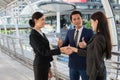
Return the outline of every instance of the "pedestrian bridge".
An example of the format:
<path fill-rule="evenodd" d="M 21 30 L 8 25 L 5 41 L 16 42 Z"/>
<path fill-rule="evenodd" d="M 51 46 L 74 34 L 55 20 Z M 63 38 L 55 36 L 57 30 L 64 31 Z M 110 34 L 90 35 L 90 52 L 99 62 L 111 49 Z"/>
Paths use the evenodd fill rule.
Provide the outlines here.
<path fill-rule="evenodd" d="M 29 42 L 26 38 L 22 39 L 13 37 L 6 35 L 0 35 L 0 69 L 1 67 L 0 72 L 1 72 L 0 77 L 3 80 L 33 80 L 33 78 L 32 63 L 34 58 L 34 54 L 31 47 L 30 48 Z M 64 54 L 63 54 L 59 56 L 54 56 L 54 61 L 52 63 L 52 70 L 54 74 L 54 79 L 52 80 L 56 79 L 55 80 L 63 79 L 61 80 L 69 80 L 69 76 L 68 71 L 69 71 L 68 66 L 68 56 Z M 119 55 L 120 57 L 120 52 L 118 51 L 113 51 L 112 56 L 112 58 L 115 58 L 111 60 L 106 61 L 107 70 L 107 74 L 108 78 L 107 80 L 118 80 L 116 79 L 120 80 L 120 69 L 119 65 L 120 65 L 119 59 L 117 62 L 115 59 L 118 59 Z M 49 33 L 48 37 L 52 37 Z M 51 46 L 53 45 L 52 43 Z"/>
<path fill-rule="evenodd" d="M 120 14 L 120 0 L 84 0 L 85 2 L 84 3 L 78 2 L 72 2 L 68 3 L 67 1 L 78 1 L 76 0 L 0 0 L 0 80 L 33 80 L 34 78 L 32 67 L 33 65 L 34 53 L 30 45 L 29 44 L 29 34 L 31 29 L 30 28 L 28 24 L 28 20 L 29 20 L 33 12 L 38 11 L 39 11 L 43 12 L 47 17 L 46 23 L 52 25 L 52 31 L 51 28 L 48 24 L 46 29 L 44 29 L 48 38 L 50 42 L 51 48 L 55 48 L 57 44 L 56 45 L 58 37 L 59 36 L 61 35 L 62 39 L 64 39 L 66 32 L 67 29 L 65 28 L 60 29 L 60 15 L 67 15 L 66 18 L 69 19 L 69 17 L 68 16 L 71 10 L 68 9 L 71 9 L 80 10 L 85 14 L 85 18 L 89 19 L 89 15 L 96 11 L 102 11 L 107 14 L 106 15 L 108 19 L 110 25 L 110 29 L 113 46 L 112 55 L 112 59 L 110 60 L 105 60 L 107 69 L 107 80 L 120 80 L 120 46 L 119 48 L 120 42 L 120 25 L 119 20 L 120 22 L 120 17 L 119 12 Z M 54 60 L 55 61 L 51 62 L 52 66 L 53 78 L 49 80 L 69 80 L 68 55 L 62 54 L 58 56 L 54 56 Z M 58 6 L 62 6 L 60 7 L 56 9 L 55 10 L 53 5 Z M 114 4 L 114 3 L 110 5 L 110 1 L 113 2 L 119 3 L 119 4 Z M 40 8 L 46 9 L 46 11 L 41 10 Z M 114 14 L 115 13 L 117 14 L 116 18 Z M 117 19 L 116 24 L 115 22 L 115 18 Z M 90 3 L 94 1 L 94 4 Z M 51 7 L 48 7 L 48 3 L 49 5 Z M 43 1 L 45 1 L 44 5 Z M 38 8 L 37 4 L 39 4 Z M 100 2 L 102 3 L 97 3 Z"/>

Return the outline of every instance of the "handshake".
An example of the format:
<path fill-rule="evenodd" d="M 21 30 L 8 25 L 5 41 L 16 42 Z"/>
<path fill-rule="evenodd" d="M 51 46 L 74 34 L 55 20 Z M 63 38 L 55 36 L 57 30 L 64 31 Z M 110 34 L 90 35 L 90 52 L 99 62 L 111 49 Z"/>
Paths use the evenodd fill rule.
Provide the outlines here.
<path fill-rule="evenodd" d="M 74 47 L 68 46 L 64 46 L 66 47 L 62 47 L 61 46 L 60 51 L 68 55 L 72 54 L 74 52 L 78 52 L 78 49 Z"/>
<path fill-rule="evenodd" d="M 59 37 L 58 44 L 59 48 L 60 46 L 60 51 L 68 55 L 73 54 L 71 53 L 76 52 L 77 53 L 78 52 L 78 48 L 69 46 L 61 47 L 63 44 L 62 38 L 61 40 Z M 81 42 L 78 43 L 78 46 L 81 48 L 86 48 L 87 45 L 84 39 L 84 37 L 83 37 Z"/>

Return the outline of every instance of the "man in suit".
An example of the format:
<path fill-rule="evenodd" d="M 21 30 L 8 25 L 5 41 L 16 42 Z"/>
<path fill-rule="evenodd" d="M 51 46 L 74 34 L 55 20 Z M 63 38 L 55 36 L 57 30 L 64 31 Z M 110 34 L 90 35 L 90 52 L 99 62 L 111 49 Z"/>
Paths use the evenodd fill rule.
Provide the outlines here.
<path fill-rule="evenodd" d="M 71 23 L 73 24 L 75 29 L 68 30 L 67 35 L 66 33 L 66 37 L 64 41 L 65 42 L 59 41 L 59 46 L 66 46 L 71 45 L 69 46 L 75 47 L 79 49 L 80 47 L 79 48 L 78 43 L 82 41 L 82 38 L 84 38 L 85 42 L 88 42 L 93 35 L 93 31 L 91 29 L 87 29 L 82 25 L 83 21 L 81 12 L 77 11 L 73 11 L 70 16 Z M 74 53 L 70 55 L 69 56 L 69 72 L 70 80 L 79 80 L 80 78 L 81 75 L 82 80 L 87 80 L 86 69 L 86 56 L 80 56 L 75 53 Z M 84 49 L 86 49 L 85 47 Z"/>

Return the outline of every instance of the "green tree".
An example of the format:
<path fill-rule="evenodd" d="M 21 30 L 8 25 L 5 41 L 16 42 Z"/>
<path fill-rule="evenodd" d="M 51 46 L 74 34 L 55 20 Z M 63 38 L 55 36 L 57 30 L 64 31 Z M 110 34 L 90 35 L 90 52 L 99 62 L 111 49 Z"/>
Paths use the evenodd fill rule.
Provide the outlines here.
<path fill-rule="evenodd" d="M 86 28 L 91 29 L 91 25 L 90 21 L 87 21 L 85 24 Z"/>

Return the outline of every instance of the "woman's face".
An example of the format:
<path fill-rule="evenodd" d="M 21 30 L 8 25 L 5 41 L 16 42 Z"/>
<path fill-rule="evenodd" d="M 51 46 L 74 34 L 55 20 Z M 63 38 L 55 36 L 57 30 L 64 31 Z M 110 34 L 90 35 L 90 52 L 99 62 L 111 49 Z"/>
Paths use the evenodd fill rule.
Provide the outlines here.
<path fill-rule="evenodd" d="M 35 19 L 35 27 L 40 28 L 41 28 L 45 26 L 45 17 L 43 15 L 41 18 L 37 19 Z"/>
<path fill-rule="evenodd" d="M 91 19 L 90 22 L 91 20 L 91 24 L 93 31 L 97 32 L 96 31 L 98 23 L 98 20 L 95 20 Z"/>

